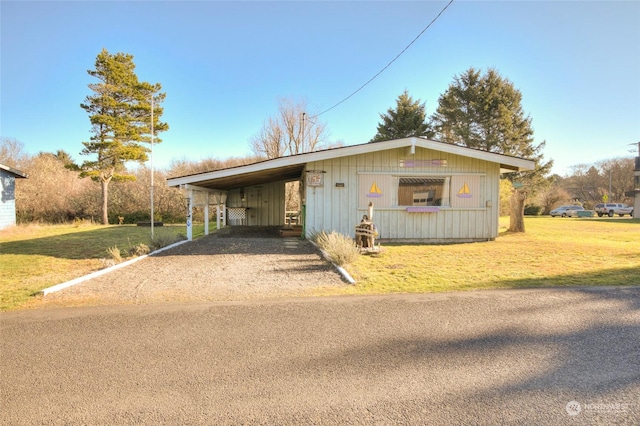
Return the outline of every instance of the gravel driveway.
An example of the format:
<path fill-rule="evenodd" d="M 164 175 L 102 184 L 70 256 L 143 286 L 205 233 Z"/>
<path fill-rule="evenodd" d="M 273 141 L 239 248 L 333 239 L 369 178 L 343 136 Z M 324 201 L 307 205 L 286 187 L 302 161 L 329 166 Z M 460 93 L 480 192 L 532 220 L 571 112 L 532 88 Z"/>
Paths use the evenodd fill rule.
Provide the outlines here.
<path fill-rule="evenodd" d="M 302 295 L 320 287 L 347 285 L 332 265 L 323 258 L 317 248 L 307 241 L 296 238 L 281 238 L 277 227 L 227 227 L 207 236 L 146 258 L 133 264 L 46 296 L 45 303 L 70 305 L 89 302 L 97 304 L 128 303 L 151 303 L 164 301 L 231 300 Z"/>

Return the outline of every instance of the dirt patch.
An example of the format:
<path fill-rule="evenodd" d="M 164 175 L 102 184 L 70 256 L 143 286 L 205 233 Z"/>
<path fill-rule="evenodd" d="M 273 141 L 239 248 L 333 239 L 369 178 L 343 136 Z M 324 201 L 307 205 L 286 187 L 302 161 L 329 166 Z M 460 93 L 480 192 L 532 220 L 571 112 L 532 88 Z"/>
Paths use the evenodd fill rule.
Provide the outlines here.
<path fill-rule="evenodd" d="M 252 298 L 267 298 L 309 294 L 319 288 L 347 285 L 332 265 L 323 258 L 317 248 L 309 242 L 295 238 L 281 238 L 277 227 L 238 227 L 222 229 L 210 235 L 149 257 L 133 264 L 46 296 L 43 300 L 44 305 L 60 305 L 132 303 L 137 304 L 177 301 L 240 300 Z"/>

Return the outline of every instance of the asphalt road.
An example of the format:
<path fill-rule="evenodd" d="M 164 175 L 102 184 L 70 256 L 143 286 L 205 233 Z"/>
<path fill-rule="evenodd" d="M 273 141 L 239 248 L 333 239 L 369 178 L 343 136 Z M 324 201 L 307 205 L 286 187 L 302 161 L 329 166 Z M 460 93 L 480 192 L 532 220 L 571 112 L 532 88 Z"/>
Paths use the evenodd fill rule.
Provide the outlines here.
<path fill-rule="evenodd" d="M 640 424 L 640 286 L 636 288 L 513 290 L 420 295 L 292 299 L 171 305 L 120 306 L 11 312 L 1 314 L 1 424 L 462 424 Z"/>

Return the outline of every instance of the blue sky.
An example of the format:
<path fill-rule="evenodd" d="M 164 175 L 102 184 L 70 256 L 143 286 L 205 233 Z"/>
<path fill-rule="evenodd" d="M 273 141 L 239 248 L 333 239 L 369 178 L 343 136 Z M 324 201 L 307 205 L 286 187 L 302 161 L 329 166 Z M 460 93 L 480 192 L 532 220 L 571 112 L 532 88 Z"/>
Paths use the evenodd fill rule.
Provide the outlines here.
<path fill-rule="evenodd" d="M 167 95 L 163 119 L 171 128 L 161 135 L 163 143 L 154 147 L 154 164 L 166 168 L 172 159 L 223 158 L 250 155 L 249 142 L 268 117 L 275 115 L 280 97 L 307 101 L 310 116 L 335 105 L 375 75 L 415 38 L 448 2 L 444 1 L 403 2 L 359 1 L 348 2 L 326 1 L 255 2 L 179 1 L 37 2 L 4 0 L 0 3 L 1 37 L 0 136 L 21 140 L 27 152 L 66 150 L 78 161 L 82 143 L 90 137 L 89 118 L 79 105 L 90 92 L 86 85 L 94 81 L 87 73 L 101 49 L 132 54 L 140 80 L 161 83 Z M 348 145 L 366 142 L 375 135 L 380 114 L 395 106 L 397 96 L 406 89 L 412 97 L 426 103 L 428 116 L 434 112 L 439 98 L 456 76 L 471 67 L 486 69 L 493 66 L 522 92 L 524 111 L 531 116 L 537 142 L 547 141 L 544 156 L 555 160 L 554 173 L 567 174 L 573 165 L 632 155 L 630 144 L 640 141 L 640 1 L 528 1 L 455 1 L 431 28 L 422 35 L 399 59 L 352 98 L 318 118 L 327 125 L 331 139 Z"/>

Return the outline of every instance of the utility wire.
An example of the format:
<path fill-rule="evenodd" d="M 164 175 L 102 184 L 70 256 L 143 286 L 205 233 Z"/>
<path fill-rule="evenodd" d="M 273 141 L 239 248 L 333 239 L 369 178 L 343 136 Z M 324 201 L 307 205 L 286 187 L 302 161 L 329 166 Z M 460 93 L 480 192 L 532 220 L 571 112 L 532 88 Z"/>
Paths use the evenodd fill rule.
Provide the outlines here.
<path fill-rule="evenodd" d="M 400 53 L 399 53 L 385 66 L 376 74 L 372 77 L 365 83 L 356 90 L 336 104 L 329 108 L 315 115 L 317 117 L 335 108 L 343 103 L 352 97 L 360 91 L 375 79 L 391 65 L 415 42 L 432 26 L 453 2 L 455 0 L 450 0 L 447 4 L 438 14 Z"/>

